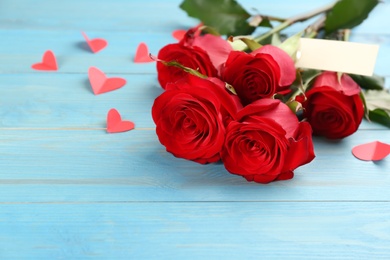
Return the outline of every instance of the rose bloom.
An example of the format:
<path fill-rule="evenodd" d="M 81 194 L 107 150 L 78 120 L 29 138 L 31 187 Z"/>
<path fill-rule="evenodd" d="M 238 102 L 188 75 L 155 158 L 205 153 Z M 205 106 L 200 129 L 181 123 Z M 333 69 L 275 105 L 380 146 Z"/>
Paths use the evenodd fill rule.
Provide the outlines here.
<path fill-rule="evenodd" d="M 324 136 L 330 139 L 336 139 L 343 138 L 352 134 L 357 130 L 362 120 L 364 113 L 364 106 L 359 94 L 361 90 L 358 84 L 354 82 L 352 78 L 346 74 L 343 74 L 339 82 L 337 72 L 323 72 L 315 81 L 312 88 L 305 93 L 307 100 L 302 96 L 298 96 L 297 100 L 302 103 L 304 110 L 304 114 L 313 129 L 313 134 Z"/>
<path fill-rule="evenodd" d="M 285 92 L 294 81 L 296 75 L 294 63 L 290 56 L 282 50 L 277 47 L 270 45 L 266 45 L 249 54 L 241 51 L 232 51 L 229 56 L 224 66 L 221 71 L 222 79 L 234 87 L 243 104 L 246 105 L 261 98 L 267 98 L 271 97 L 276 93 Z"/>
<path fill-rule="evenodd" d="M 187 31 L 183 39 L 178 43 L 166 45 L 158 52 L 158 59 L 168 62 L 171 61 L 175 61 L 186 67 L 197 70 L 200 73 L 209 77 L 214 77 L 218 76 L 220 67 L 226 60 L 232 49 L 231 45 L 220 37 L 209 34 L 204 35 L 200 35 L 199 26 Z M 186 72 L 179 68 L 167 66 L 160 62 L 157 62 L 158 81 L 164 90 L 167 83 L 175 82 L 185 76 Z"/>
<path fill-rule="evenodd" d="M 185 46 L 179 42 L 174 44 L 169 44 L 165 46 L 159 51 L 158 55 L 158 59 L 168 62 L 171 61 L 177 61 L 182 65 L 189 68 L 197 70 L 202 74 L 206 76 L 213 77 L 217 77 L 217 71 L 211 61 L 209 56 L 206 51 L 199 47 L 195 46 Z M 175 82 L 180 79 L 184 77 L 187 73 L 181 69 L 171 66 L 167 66 L 160 62 L 157 62 L 157 66 L 158 80 L 162 88 L 165 90 L 167 83 Z"/>
<path fill-rule="evenodd" d="M 234 117 L 240 105 L 229 92 L 225 89 L 225 83 L 216 78 L 204 79 L 194 76 L 188 75 L 187 77 L 173 84 L 168 84 L 166 91 L 155 99 L 152 109 L 152 116 L 156 126 L 156 132 L 161 143 L 165 146 L 167 151 L 178 157 L 204 164 L 214 162 L 220 160 L 220 151 L 223 145 L 225 137 L 225 127 Z"/>
<path fill-rule="evenodd" d="M 306 122 L 299 122 L 295 114 L 283 103 L 278 100 L 270 99 L 261 99 L 245 107 L 237 113 L 237 121 L 230 122 L 226 130 L 226 137 L 224 146 L 221 155 L 222 160 L 226 168 L 230 173 L 240 175 L 250 181 L 254 181 L 260 183 L 267 183 L 277 180 L 284 180 L 293 178 L 293 170 L 302 165 L 308 163 L 315 158 L 313 147 L 311 126 Z"/>

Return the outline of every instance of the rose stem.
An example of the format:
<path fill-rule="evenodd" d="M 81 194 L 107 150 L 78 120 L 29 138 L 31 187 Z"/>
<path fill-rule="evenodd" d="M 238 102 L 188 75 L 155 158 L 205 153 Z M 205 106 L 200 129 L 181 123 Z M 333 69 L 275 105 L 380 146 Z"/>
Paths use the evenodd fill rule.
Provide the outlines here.
<path fill-rule="evenodd" d="M 253 39 L 257 42 L 260 42 L 265 39 L 274 34 L 275 33 L 279 32 L 295 23 L 304 21 L 316 16 L 320 14 L 328 11 L 332 9 L 335 4 L 336 3 L 333 3 L 317 9 L 304 14 L 295 16 L 286 20 L 282 23 L 265 33 Z"/>

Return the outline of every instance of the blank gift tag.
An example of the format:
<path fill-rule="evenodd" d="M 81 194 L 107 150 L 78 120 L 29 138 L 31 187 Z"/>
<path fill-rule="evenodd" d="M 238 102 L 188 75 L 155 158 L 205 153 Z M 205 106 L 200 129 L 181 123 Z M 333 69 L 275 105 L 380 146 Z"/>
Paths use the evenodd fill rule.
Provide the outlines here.
<path fill-rule="evenodd" d="M 300 38 L 300 46 L 297 55 L 297 59 L 296 67 L 311 69 L 315 69 L 332 71 L 356 74 L 370 76 L 372 76 L 374 69 L 379 47 L 378 45 L 356 43 L 350 42 L 328 40 Z"/>

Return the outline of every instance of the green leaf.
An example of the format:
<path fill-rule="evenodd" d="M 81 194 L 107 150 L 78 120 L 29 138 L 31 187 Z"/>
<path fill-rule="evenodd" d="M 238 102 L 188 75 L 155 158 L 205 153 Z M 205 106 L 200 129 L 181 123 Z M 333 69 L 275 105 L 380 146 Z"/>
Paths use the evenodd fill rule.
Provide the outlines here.
<path fill-rule="evenodd" d="M 369 76 L 365 76 L 353 74 L 349 74 L 351 77 L 361 88 L 369 90 L 381 90 L 384 88 L 385 78 L 377 75 Z"/>
<path fill-rule="evenodd" d="M 303 87 L 304 91 L 308 91 L 312 86 L 316 77 L 320 75 L 322 72 L 323 71 L 308 69 L 310 70 L 303 70 L 305 71 L 301 72 L 301 76 L 303 81 Z"/>
<path fill-rule="evenodd" d="M 250 26 L 247 20 L 251 15 L 239 4 L 234 0 L 185 0 L 181 3 L 180 8 L 187 12 L 189 16 L 196 18 L 202 21 L 205 25 L 213 27 L 223 35 L 249 35 L 254 31 L 256 27 Z"/>
<path fill-rule="evenodd" d="M 325 23 L 325 30 L 327 34 L 337 31 L 339 29 L 350 29 L 358 25 L 364 21 L 372 10 L 379 2 L 379 0 L 339 0 L 334 6 L 327 14 L 327 17 Z"/>
<path fill-rule="evenodd" d="M 295 114 L 299 111 L 303 109 L 303 107 L 301 103 L 297 101 L 293 100 L 289 100 L 291 101 L 287 101 L 285 104 L 291 109 L 294 114 Z"/>
<path fill-rule="evenodd" d="M 220 34 L 215 28 L 208 26 L 202 26 L 199 28 L 203 31 L 202 32 L 209 34 L 211 34 L 215 36 L 220 36 Z"/>
<path fill-rule="evenodd" d="M 274 33 L 272 36 L 271 44 L 275 46 L 278 46 L 282 44 L 282 41 L 279 33 Z"/>
<path fill-rule="evenodd" d="M 294 63 L 297 59 L 296 55 L 300 44 L 300 39 L 302 35 L 302 32 L 301 32 L 292 36 L 287 39 L 281 44 L 278 47 L 285 51 L 294 61 Z"/>
<path fill-rule="evenodd" d="M 384 111 L 385 110 L 379 109 L 375 109 L 371 111 L 369 111 L 369 118 L 371 121 L 379 123 L 385 126 L 390 128 L 390 118 L 389 114 Z"/>
<path fill-rule="evenodd" d="M 237 95 L 237 93 L 233 86 L 225 82 L 225 88 L 232 93 L 232 94 Z"/>
<path fill-rule="evenodd" d="M 262 47 L 263 46 L 252 39 L 243 37 L 239 37 L 241 38 L 237 38 L 246 44 L 248 48 L 252 51 L 254 51 Z"/>
<path fill-rule="evenodd" d="M 365 97 L 368 108 L 371 110 L 378 108 L 384 109 L 386 112 L 390 113 L 390 94 L 389 90 L 383 90 L 379 91 L 375 90 L 369 90 L 364 92 Z"/>
<path fill-rule="evenodd" d="M 388 127 L 390 127 L 390 94 L 388 90 L 383 90 L 379 91 L 373 90 L 369 90 L 364 92 L 367 108 L 369 110 L 369 114 L 368 115 L 370 120 L 380 123 Z"/>

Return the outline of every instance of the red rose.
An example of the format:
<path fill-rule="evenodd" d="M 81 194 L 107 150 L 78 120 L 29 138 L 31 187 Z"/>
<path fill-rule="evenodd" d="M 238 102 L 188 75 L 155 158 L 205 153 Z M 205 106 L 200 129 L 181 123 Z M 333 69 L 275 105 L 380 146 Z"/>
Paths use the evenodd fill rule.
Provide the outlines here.
<path fill-rule="evenodd" d="M 227 170 L 232 173 L 243 176 L 249 181 L 253 181 L 261 183 L 268 183 L 272 181 L 289 179 L 293 177 L 293 170 L 302 165 L 310 162 L 314 157 L 314 153 L 310 125 L 306 122 L 299 122 L 295 114 L 283 103 L 278 100 L 268 99 L 261 99 L 245 107 L 237 113 L 237 121 L 231 121 L 226 130 L 226 137 L 224 146 L 221 155 L 222 160 Z"/>
<path fill-rule="evenodd" d="M 271 97 L 276 93 L 286 91 L 295 79 L 295 68 L 293 60 L 282 50 L 277 47 L 269 45 L 266 45 L 250 54 L 239 51 L 232 51 L 229 56 L 222 70 L 222 79 L 233 86 L 244 105 L 246 105 L 261 98 L 267 98 Z"/>
<path fill-rule="evenodd" d="M 217 76 L 217 71 L 211 61 L 209 56 L 206 51 L 199 47 L 195 46 L 185 46 L 180 43 L 165 45 L 158 53 L 158 59 L 169 62 L 170 61 L 176 61 L 185 66 L 197 70 L 202 74 L 206 76 L 213 77 Z M 187 73 L 181 69 L 171 66 L 167 66 L 160 62 L 157 62 L 157 66 L 158 80 L 161 86 L 161 87 L 165 89 L 167 83 L 175 82 L 180 79 L 184 77 Z"/>
<path fill-rule="evenodd" d="M 336 72 L 323 72 L 315 81 L 312 88 L 305 93 L 307 100 L 302 96 L 297 97 L 297 100 L 301 102 L 305 110 L 304 114 L 313 129 L 313 133 L 317 135 L 321 135 L 331 139 L 343 138 L 352 134 L 357 130 L 362 120 L 364 113 L 364 106 L 360 96 L 360 88 L 358 84 L 354 82 L 350 76 L 343 74 L 339 82 Z"/>
<path fill-rule="evenodd" d="M 195 161 L 199 163 L 210 163 L 220 160 L 220 151 L 223 145 L 225 137 L 225 127 L 234 117 L 239 108 L 233 97 L 227 91 L 223 82 L 217 79 L 204 79 L 190 75 L 174 84 L 168 84 L 166 91 L 156 98 L 152 108 L 152 116 L 156 126 L 156 132 L 161 143 L 165 146 L 167 151 L 178 157 Z"/>

